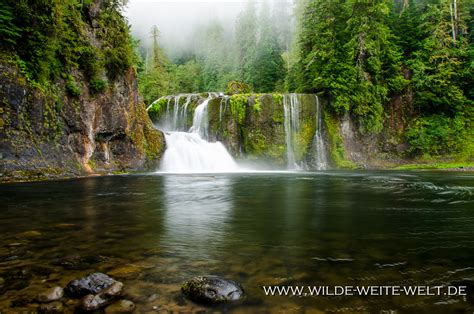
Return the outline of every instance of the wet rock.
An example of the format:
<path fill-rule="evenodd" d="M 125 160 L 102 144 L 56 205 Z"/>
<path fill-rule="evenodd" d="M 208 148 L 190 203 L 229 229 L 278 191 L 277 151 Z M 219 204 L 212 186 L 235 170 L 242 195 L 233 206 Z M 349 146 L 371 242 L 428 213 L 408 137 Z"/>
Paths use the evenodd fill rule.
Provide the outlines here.
<path fill-rule="evenodd" d="M 23 297 L 21 297 L 21 298 L 13 300 L 11 303 L 11 307 L 13 308 L 20 307 L 26 307 L 30 304 L 31 300 L 27 298 Z"/>
<path fill-rule="evenodd" d="M 135 275 L 141 271 L 141 267 L 140 267 L 136 265 L 129 265 L 119 268 L 115 269 L 109 272 L 108 273 L 113 276 L 116 277 L 122 278 L 134 276 Z"/>
<path fill-rule="evenodd" d="M 63 304 L 60 302 L 56 301 L 56 302 L 41 304 L 38 310 L 39 313 L 50 314 L 63 313 L 64 309 L 63 308 Z"/>
<path fill-rule="evenodd" d="M 58 300 L 62 298 L 64 294 L 64 290 L 60 287 L 54 287 L 38 294 L 37 298 L 38 302 L 42 303 L 46 303 Z"/>
<path fill-rule="evenodd" d="M 90 294 L 94 295 L 97 294 L 103 290 L 110 287 L 115 283 L 119 283 L 112 278 L 102 273 L 95 273 L 78 280 L 74 280 L 68 283 L 65 289 L 66 295 L 73 298 L 79 298 Z"/>
<path fill-rule="evenodd" d="M 6 246 L 11 247 L 17 247 L 25 245 L 23 244 L 25 243 L 15 242 L 14 243 L 10 243 Z"/>
<path fill-rule="evenodd" d="M 68 256 L 56 259 L 52 263 L 52 265 L 57 266 L 61 266 L 67 269 L 75 270 L 90 269 L 93 265 L 97 264 L 106 260 L 106 258 L 102 256 L 87 256 L 71 255 L 73 256 Z"/>
<path fill-rule="evenodd" d="M 82 298 L 79 303 L 78 307 L 84 311 L 88 312 L 97 310 L 103 308 L 112 303 L 119 298 L 122 294 L 123 288 L 123 284 L 120 282 L 115 282 L 110 286 L 99 293 L 95 295 L 89 294 Z"/>
<path fill-rule="evenodd" d="M 106 314 L 130 313 L 134 311 L 136 306 L 135 305 L 132 301 L 128 300 L 121 300 L 115 303 L 114 303 L 106 308 L 105 311 Z"/>
<path fill-rule="evenodd" d="M 225 279 L 217 276 L 198 276 L 200 277 L 195 277 L 184 283 L 181 288 L 184 295 L 191 300 L 198 303 L 211 304 L 223 303 L 231 301 L 236 301 L 242 298 L 244 294 L 244 290 L 240 284 L 232 280 Z"/>
<path fill-rule="evenodd" d="M 29 231 L 21 233 L 16 235 L 17 238 L 28 238 L 41 236 L 42 234 L 41 232 L 34 230 L 30 231 Z"/>

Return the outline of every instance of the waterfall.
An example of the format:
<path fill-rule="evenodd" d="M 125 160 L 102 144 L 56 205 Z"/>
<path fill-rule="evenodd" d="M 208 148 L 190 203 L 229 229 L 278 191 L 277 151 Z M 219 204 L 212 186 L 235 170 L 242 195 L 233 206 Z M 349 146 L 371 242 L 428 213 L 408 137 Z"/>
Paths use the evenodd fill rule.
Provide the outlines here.
<path fill-rule="evenodd" d="M 170 132 L 165 134 L 167 147 L 161 165 L 161 171 L 176 173 L 199 173 L 222 172 L 234 172 L 238 170 L 238 166 L 228 152 L 222 143 L 218 142 L 213 143 L 208 142 L 201 138 L 199 134 L 195 133 L 179 132 Z"/>
<path fill-rule="evenodd" d="M 317 125 L 315 134 L 314 139 L 314 143 L 316 152 L 315 161 L 316 170 L 327 170 L 328 166 L 328 162 L 327 160 L 325 144 L 322 135 L 322 111 L 320 107 L 319 97 L 315 95 L 316 100 L 317 112 Z"/>
<path fill-rule="evenodd" d="M 202 138 L 207 139 L 208 137 L 208 127 L 209 123 L 208 118 L 208 106 L 209 102 L 212 98 L 211 94 L 206 100 L 196 107 L 193 118 L 193 125 L 190 130 L 190 132 L 196 133 L 200 135 Z"/>
<path fill-rule="evenodd" d="M 298 98 L 296 94 L 289 94 L 284 96 L 283 100 L 284 110 L 284 120 L 285 136 L 287 156 L 287 169 L 297 170 L 302 168 L 296 163 L 295 150 L 296 146 L 295 139 L 296 135 L 299 130 L 299 102 Z"/>
<path fill-rule="evenodd" d="M 301 107 L 300 100 L 297 94 L 288 94 L 283 97 L 284 113 L 284 123 L 287 158 L 287 168 L 290 170 L 295 170 L 308 169 L 308 166 L 304 160 L 297 160 L 296 153 L 298 143 L 296 140 L 299 132 L 301 132 L 300 125 L 300 113 Z M 322 110 L 320 104 L 319 97 L 315 95 L 316 113 L 316 129 L 312 143 L 314 154 L 311 159 L 313 160 L 313 168 L 317 170 L 326 170 L 328 167 L 328 163 L 326 154 L 326 150 L 322 133 Z"/>
<path fill-rule="evenodd" d="M 208 114 L 208 107 L 209 101 L 219 95 L 210 92 L 208 98 L 196 107 L 193 117 L 193 124 L 188 132 L 181 131 L 181 127 L 185 125 L 186 115 L 186 111 L 191 99 L 189 95 L 181 111 L 179 113 L 179 98 L 175 96 L 173 115 L 171 116 L 167 107 L 167 111 L 164 125 L 168 125 L 167 121 L 172 118 L 172 124 L 170 130 L 165 131 L 165 137 L 167 146 L 161 164 L 160 170 L 165 172 L 180 173 L 198 173 L 221 172 L 234 172 L 239 170 L 237 164 L 221 142 L 208 142 L 208 129 L 209 125 Z"/>
<path fill-rule="evenodd" d="M 241 170 L 221 142 L 210 142 L 209 138 L 219 137 L 222 132 L 231 132 L 227 129 L 232 121 L 232 115 L 230 111 L 230 96 L 214 93 L 208 93 L 206 97 L 199 94 L 181 94 L 174 96 L 168 96 L 159 99 L 162 113 L 157 125 L 165 134 L 166 143 L 167 147 L 162 160 L 160 170 L 165 172 L 184 173 L 233 172 Z M 293 94 L 283 94 L 283 125 L 277 125 L 272 127 L 284 129 L 284 140 L 286 147 L 287 170 L 326 170 L 328 166 L 328 160 L 323 134 L 322 106 L 317 95 Z M 209 126 L 211 118 L 214 124 L 212 130 Z M 190 115 L 190 108 L 193 108 L 192 121 Z M 211 110 L 210 104 L 218 113 Z M 237 143 L 242 147 L 242 140 Z"/>

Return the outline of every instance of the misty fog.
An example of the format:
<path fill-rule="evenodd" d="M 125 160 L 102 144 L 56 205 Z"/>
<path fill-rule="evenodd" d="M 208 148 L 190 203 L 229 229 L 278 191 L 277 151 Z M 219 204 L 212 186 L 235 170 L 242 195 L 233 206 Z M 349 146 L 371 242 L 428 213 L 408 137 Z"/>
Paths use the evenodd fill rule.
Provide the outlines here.
<path fill-rule="evenodd" d="M 244 8 L 247 2 L 246 0 L 238 1 L 221 0 L 207 1 L 193 1 L 185 0 L 181 1 L 153 0 L 130 0 L 126 6 L 124 14 L 127 18 L 131 26 L 131 31 L 134 38 L 139 39 L 141 48 L 145 51 L 151 47 L 152 37 L 150 32 L 153 25 L 157 26 L 160 32 L 159 43 L 171 60 L 186 54 L 191 54 L 195 51 L 196 37 L 199 31 L 214 23 L 218 23 L 223 29 L 227 39 L 231 42 L 233 37 L 236 19 Z M 265 2 L 270 5 L 270 8 L 274 7 L 275 3 L 288 3 L 288 7 L 292 7 L 293 0 L 270 0 L 266 1 L 252 1 L 257 4 L 257 11 L 261 5 Z M 283 25 L 289 23 L 289 21 L 281 21 Z"/>

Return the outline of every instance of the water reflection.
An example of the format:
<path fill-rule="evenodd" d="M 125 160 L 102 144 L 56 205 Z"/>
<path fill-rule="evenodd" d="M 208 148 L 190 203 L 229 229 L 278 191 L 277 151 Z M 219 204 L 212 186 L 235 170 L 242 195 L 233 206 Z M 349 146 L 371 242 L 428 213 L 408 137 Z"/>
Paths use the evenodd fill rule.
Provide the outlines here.
<path fill-rule="evenodd" d="M 11 308 L 11 302 L 29 295 L 31 300 L 44 285 L 64 285 L 71 279 L 89 272 L 100 271 L 114 274 L 136 295 L 139 312 L 151 312 L 153 306 L 164 306 L 170 311 L 180 312 L 201 311 L 206 309 L 179 298 L 179 284 L 190 276 L 202 274 L 218 274 L 241 281 L 251 297 L 240 310 L 254 312 L 302 312 L 313 309 L 324 311 L 373 312 L 389 309 L 417 312 L 428 309 L 432 312 L 464 311 L 473 305 L 460 298 L 417 297 L 411 298 L 269 298 L 262 295 L 261 286 L 271 284 L 290 285 L 358 285 L 451 284 L 474 276 L 474 212 L 474 180 L 471 174 L 416 172 L 325 172 L 321 173 L 291 173 L 191 175 L 152 175 L 93 178 L 58 182 L 0 185 L 0 203 L 5 205 L 0 212 L 0 275 L 8 284 L 0 288 L 0 312 L 26 312 L 21 306 Z M 79 256 L 80 267 L 56 263 L 71 256 Z M 25 279 L 11 276 L 19 272 L 32 273 Z M 161 296 L 156 301 L 148 301 L 150 291 Z"/>
<path fill-rule="evenodd" d="M 222 176 L 202 175 L 170 175 L 162 177 L 164 184 L 164 230 L 163 239 L 165 243 L 176 250 L 193 258 L 204 257 L 219 249 L 225 239 L 225 225 L 228 216 L 233 207 L 231 193 L 232 187 L 230 179 Z"/>

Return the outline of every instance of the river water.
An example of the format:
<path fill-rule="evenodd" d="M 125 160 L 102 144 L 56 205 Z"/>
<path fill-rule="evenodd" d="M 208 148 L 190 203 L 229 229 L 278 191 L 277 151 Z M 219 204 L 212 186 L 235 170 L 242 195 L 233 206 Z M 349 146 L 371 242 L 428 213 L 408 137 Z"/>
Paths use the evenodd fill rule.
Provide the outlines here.
<path fill-rule="evenodd" d="M 45 287 L 64 286 L 71 280 L 96 271 L 107 273 L 125 284 L 127 297 L 137 304 L 137 313 L 152 313 L 156 311 L 213 312 L 212 308 L 202 307 L 184 299 L 180 292 L 180 284 L 191 276 L 210 274 L 220 275 L 241 282 L 248 297 L 237 306 L 226 306 L 217 309 L 240 313 L 269 313 L 376 312 L 393 310 L 402 313 L 473 312 L 473 292 L 466 296 L 327 296 L 309 297 L 265 296 L 262 286 L 272 285 L 291 286 L 311 285 L 324 286 L 409 286 L 466 285 L 472 290 L 474 279 L 474 174 L 458 172 L 357 172 L 328 171 L 324 172 L 292 172 L 177 175 L 159 174 L 100 177 L 50 182 L 8 184 L 0 185 L 0 313 L 12 313 L 35 309 L 33 298 Z M 70 302 L 64 305 L 71 312 L 74 304 Z"/>

